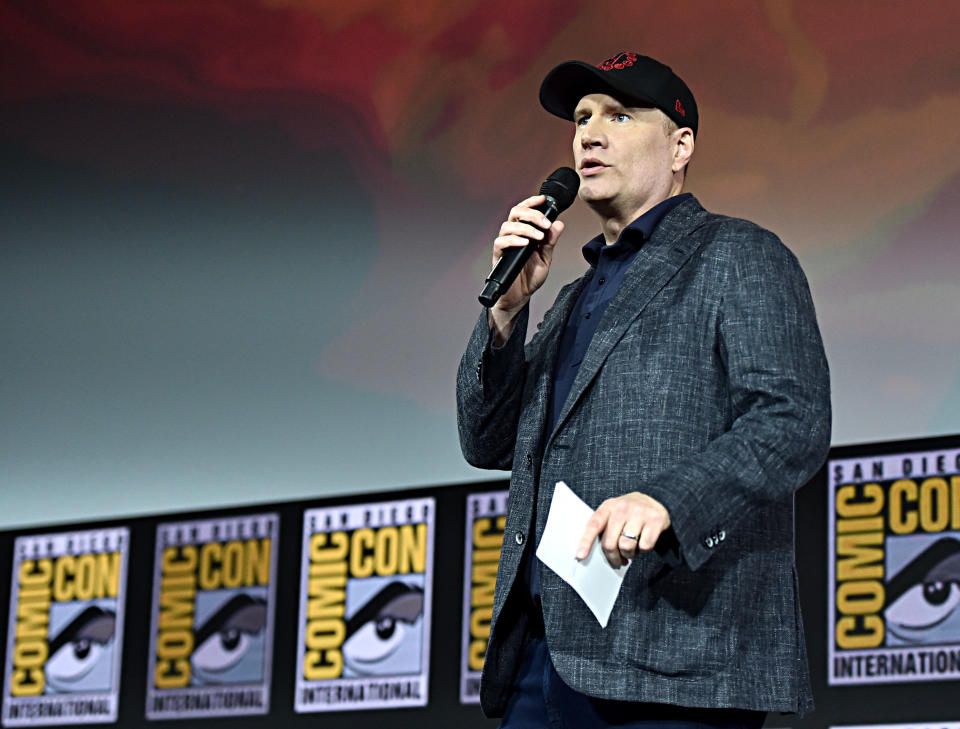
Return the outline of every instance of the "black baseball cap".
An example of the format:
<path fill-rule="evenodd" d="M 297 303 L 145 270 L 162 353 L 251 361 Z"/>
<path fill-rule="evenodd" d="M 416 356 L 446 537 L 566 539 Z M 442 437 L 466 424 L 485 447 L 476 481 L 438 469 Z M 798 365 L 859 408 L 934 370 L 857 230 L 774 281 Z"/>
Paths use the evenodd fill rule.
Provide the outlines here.
<path fill-rule="evenodd" d="M 634 101 L 649 104 L 660 109 L 681 127 L 691 127 L 695 137 L 698 129 L 698 109 L 692 93 L 684 81 L 668 66 L 649 57 L 632 52 L 621 52 L 595 66 L 581 61 L 568 61 L 557 66 L 549 72 L 542 82 L 539 95 L 542 106 L 552 114 L 572 121 L 576 106 L 584 96 L 593 93 L 606 93 L 624 102 Z"/>

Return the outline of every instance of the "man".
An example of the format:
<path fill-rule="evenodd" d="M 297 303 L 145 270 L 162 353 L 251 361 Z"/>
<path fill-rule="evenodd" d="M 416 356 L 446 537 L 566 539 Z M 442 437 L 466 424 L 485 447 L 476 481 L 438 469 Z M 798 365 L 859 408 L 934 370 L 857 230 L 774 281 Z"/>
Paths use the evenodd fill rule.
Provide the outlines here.
<path fill-rule="evenodd" d="M 687 86 L 669 67 L 637 53 L 623 53 L 597 66 L 569 61 L 552 70 L 541 85 L 540 101 L 549 112 L 574 122 L 573 156 L 581 181 L 579 196 L 600 218 L 601 234 L 583 248 L 590 270 L 562 290 L 529 344 L 525 346 L 529 299 L 545 280 L 563 223 L 547 221 L 535 208 L 543 198 L 530 197 L 512 208 L 494 243 L 494 261 L 508 247 L 534 242 L 539 247 L 509 291 L 479 318 L 458 371 L 458 419 L 463 453 L 474 466 L 512 470 L 509 505 L 481 693 L 485 713 L 504 717 L 502 727 L 760 726 L 767 711 L 804 712 L 812 707 L 794 566 L 793 495 L 827 457 L 830 423 L 828 372 L 808 287 L 795 258 L 772 233 L 746 221 L 708 213 L 691 194 L 681 194 L 698 127 L 697 105 Z M 574 591 L 532 555 L 544 527 L 555 484 L 562 479 L 595 510 L 579 545 L 581 558 L 597 536 L 611 566 L 632 561 L 605 630 Z"/>

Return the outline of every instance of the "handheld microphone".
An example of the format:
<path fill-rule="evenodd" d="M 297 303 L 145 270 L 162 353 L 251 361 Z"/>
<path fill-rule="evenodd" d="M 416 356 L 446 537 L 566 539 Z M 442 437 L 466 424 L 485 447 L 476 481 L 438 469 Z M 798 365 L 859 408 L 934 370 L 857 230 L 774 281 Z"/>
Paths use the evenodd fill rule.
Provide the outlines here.
<path fill-rule="evenodd" d="M 504 251 L 486 280 L 485 285 L 479 297 L 479 302 L 488 309 L 495 304 L 504 292 L 509 289 L 537 247 L 538 241 L 531 240 L 526 246 L 511 247 Z M 579 188 L 579 176 L 571 167 L 561 167 L 553 172 L 540 187 L 539 194 L 544 195 L 546 199 L 543 203 L 535 208 L 552 222 L 574 202 Z"/>

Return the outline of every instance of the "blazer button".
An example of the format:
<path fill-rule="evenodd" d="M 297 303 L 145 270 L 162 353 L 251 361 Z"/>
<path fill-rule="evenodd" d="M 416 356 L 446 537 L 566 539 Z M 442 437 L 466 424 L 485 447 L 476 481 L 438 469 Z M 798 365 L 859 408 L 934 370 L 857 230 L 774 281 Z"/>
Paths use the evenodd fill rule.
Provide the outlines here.
<path fill-rule="evenodd" d="M 721 530 L 717 535 L 717 539 L 722 542 L 725 538 L 726 534 L 725 535 L 725 531 Z"/>
<path fill-rule="evenodd" d="M 516 544 L 522 546 L 525 538 L 523 533 L 518 531 L 515 535 L 515 540 Z"/>
<path fill-rule="evenodd" d="M 713 548 L 715 545 L 714 538 L 712 537 L 707 537 L 704 541 L 705 546 L 708 548 Z"/>

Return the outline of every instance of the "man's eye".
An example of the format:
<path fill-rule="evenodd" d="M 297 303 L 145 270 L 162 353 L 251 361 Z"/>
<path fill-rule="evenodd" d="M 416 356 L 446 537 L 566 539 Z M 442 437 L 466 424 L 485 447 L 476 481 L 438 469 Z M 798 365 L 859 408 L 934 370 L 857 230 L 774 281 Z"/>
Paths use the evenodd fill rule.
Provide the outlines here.
<path fill-rule="evenodd" d="M 583 117 L 579 117 L 576 121 L 576 125 L 579 126 L 584 126 L 590 117 L 586 116 L 581 116 Z"/>
<path fill-rule="evenodd" d="M 624 113 L 616 113 L 614 116 L 615 121 L 622 122 L 629 120 L 630 117 Z"/>

